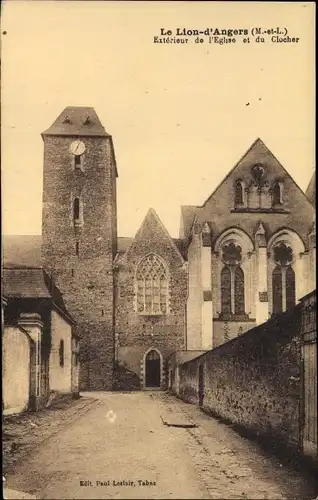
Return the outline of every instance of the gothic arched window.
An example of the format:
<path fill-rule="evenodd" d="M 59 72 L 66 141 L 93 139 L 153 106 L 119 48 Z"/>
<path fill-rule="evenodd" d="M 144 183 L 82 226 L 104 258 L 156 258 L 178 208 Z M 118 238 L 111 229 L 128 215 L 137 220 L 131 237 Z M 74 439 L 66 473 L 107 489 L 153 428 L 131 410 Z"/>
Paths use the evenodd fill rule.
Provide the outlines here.
<path fill-rule="evenodd" d="M 157 315 L 159 314 L 167 314 L 168 290 L 168 281 L 166 268 L 161 259 L 154 254 L 151 254 L 147 256 L 139 263 L 136 274 L 137 302 L 137 312 L 141 314 Z"/>
<path fill-rule="evenodd" d="M 272 277 L 272 282 L 273 304 L 273 313 L 275 314 L 281 312 L 282 312 L 283 308 L 282 289 L 282 269 L 278 266 L 276 266 L 273 272 Z"/>
<path fill-rule="evenodd" d="M 274 248 L 274 259 L 276 266 L 273 271 L 272 278 L 273 313 L 279 313 L 290 309 L 294 307 L 296 302 L 296 291 L 295 274 L 291 265 L 293 260 L 293 252 L 291 247 L 280 241 Z"/>
<path fill-rule="evenodd" d="M 244 314 L 245 312 L 244 286 L 244 274 L 243 270 L 239 267 L 236 267 L 234 275 L 234 298 L 235 314 Z"/>
<path fill-rule="evenodd" d="M 276 181 L 272 189 L 272 206 L 282 204 L 282 185 L 280 182 Z"/>
<path fill-rule="evenodd" d="M 221 272 L 221 312 L 224 314 L 231 314 L 231 274 L 230 270 L 226 267 L 224 267 Z"/>
<path fill-rule="evenodd" d="M 240 180 L 235 183 L 235 207 L 244 205 L 244 188 L 242 183 Z"/>
<path fill-rule="evenodd" d="M 223 245 L 222 252 L 222 259 L 225 264 L 221 272 L 221 314 L 225 316 L 240 315 L 245 315 L 245 301 L 244 278 L 244 274 L 243 270 L 240 266 L 242 259 L 242 248 L 231 241 Z"/>
<path fill-rule="evenodd" d="M 291 266 L 286 269 L 286 310 L 292 309 L 295 305 L 296 301 L 295 284 L 295 275 L 294 271 Z"/>

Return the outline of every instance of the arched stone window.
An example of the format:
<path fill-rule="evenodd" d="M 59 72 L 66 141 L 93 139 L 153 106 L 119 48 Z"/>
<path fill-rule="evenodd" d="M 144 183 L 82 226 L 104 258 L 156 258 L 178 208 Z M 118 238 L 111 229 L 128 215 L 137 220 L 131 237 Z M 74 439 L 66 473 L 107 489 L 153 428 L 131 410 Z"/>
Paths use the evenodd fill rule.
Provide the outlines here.
<path fill-rule="evenodd" d="M 291 247 L 280 241 L 273 249 L 273 256 L 276 266 L 273 271 L 272 278 L 273 309 L 273 314 L 285 311 L 294 307 L 296 302 L 295 275 L 294 271 L 291 265 L 293 261 L 293 252 Z"/>
<path fill-rule="evenodd" d="M 238 180 L 235 184 L 235 207 L 245 206 L 244 205 L 244 187 L 242 181 Z"/>
<path fill-rule="evenodd" d="M 80 200 L 77 196 L 74 200 L 73 205 L 73 214 L 74 222 L 78 221 L 80 217 Z"/>
<path fill-rule="evenodd" d="M 296 232 L 288 228 L 284 228 L 273 234 L 268 243 L 268 271 L 269 313 L 276 313 L 283 312 L 294 307 L 299 299 L 306 293 L 307 280 L 305 272 L 307 264 L 304 257 L 305 247 L 304 242 Z"/>
<path fill-rule="evenodd" d="M 254 314 L 255 293 L 250 284 L 253 270 L 253 253 L 254 247 L 252 242 L 248 235 L 239 228 L 232 227 L 222 233 L 216 241 L 214 247 L 215 263 L 218 267 L 218 274 L 215 278 L 218 288 L 215 294 L 215 311 L 221 321 L 245 321 Z"/>
<path fill-rule="evenodd" d="M 221 272 L 221 310 L 222 314 L 231 314 L 231 274 L 230 270 L 226 267 L 224 267 Z"/>
<path fill-rule="evenodd" d="M 282 194 L 283 186 L 281 182 L 277 181 L 276 181 L 273 186 L 272 191 L 272 204 L 273 206 L 282 204 L 283 200 L 282 199 Z"/>
<path fill-rule="evenodd" d="M 224 316 L 241 315 L 245 315 L 245 302 L 244 279 L 244 272 L 240 265 L 242 258 L 242 248 L 233 242 L 228 242 L 222 246 L 222 259 L 225 264 L 221 272 L 221 314 Z"/>
<path fill-rule="evenodd" d="M 281 312 L 282 312 L 283 308 L 282 287 L 282 269 L 278 266 L 276 266 L 273 271 L 272 278 L 272 282 L 273 304 L 273 313 L 275 314 Z"/>
<path fill-rule="evenodd" d="M 292 309 L 295 305 L 296 302 L 295 297 L 296 293 L 295 286 L 295 275 L 294 271 L 292 267 L 288 267 L 286 270 L 286 310 Z"/>
<path fill-rule="evenodd" d="M 141 260 L 137 268 L 136 277 L 137 310 L 138 313 L 147 315 L 158 315 L 167 313 L 168 297 L 168 279 L 166 267 L 160 258 L 154 254 L 150 254 Z"/>
<path fill-rule="evenodd" d="M 245 309 L 244 286 L 244 273 L 241 267 L 236 267 L 234 275 L 234 306 L 235 306 L 234 310 L 235 314 L 243 314 L 245 313 Z"/>
<path fill-rule="evenodd" d="M 77 195 L 73 200 L 72 210 L 73 224 L 76 227 L 83 225 L 83 204 L 81 198 Z"/>

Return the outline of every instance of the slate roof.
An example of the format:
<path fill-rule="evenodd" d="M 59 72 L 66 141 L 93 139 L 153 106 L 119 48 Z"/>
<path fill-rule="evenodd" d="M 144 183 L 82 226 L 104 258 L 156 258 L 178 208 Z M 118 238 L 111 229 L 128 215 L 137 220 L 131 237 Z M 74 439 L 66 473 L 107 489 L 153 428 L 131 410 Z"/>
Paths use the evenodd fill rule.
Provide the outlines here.
<path fill-rule="evenodd" d="M 186 205 L 182 206 L 181 207 L 181 229 L 183 234 L 180 234 L 180 237 L 183 238 L 187 239 L 189 235 L 195 216 L 199 213 L 201 207 L 197 206 L 191 206 Z"/>
<path fill-rule="evenodd" d="M 93 107 L 83 107 L 71 106 L 64 109 L 64 110 L 55 121 L 42 135 L 61 135 L 88 136 L 111 137 L 105 130 L 99 119 L 97 114 Z"/>
<path fill-rule="evenodd" d="M 136 240 L 138 240 L 140 234 L 142 234 L 145 225 L 149 219 L 156 222 L 159 228 L 160 227 L 163 232 L 170 241 L 172 245 L 174 245 L 182 260 L 185 260 L 182 241 L 181 239 L 172 238 L 156 212 L 153 208 L 149 208 L 147 213 L 144 219 L 135 236 L 132 240 L 131 243 Z M 124 252 L 119 251 L 118 256 L 122 255 Z M 151 245 L 148 250 L 151 252 Z M 128 251 L 128 246 L 127 249 Z"/>
<path fill-rule="evenodd" d="M 316 207 L 316 175 L 315 171 L 312 176 L 306 191 L 305 193 L 310 203 L 315 207 Z"/>
<path fill-rule="evenodd" d="M 183 239 L 172 238 L 173 241 L 181 254 L 185 260 L 187 260 L 186 257 L 184 243 Z"/>
<path fill-rule="evenodd" d="M 74 321 L 66 309 L 62 294 L 48 275 L 42 268 L 28 267 L 21 268 L 17 267 L 12 268 L 4 267 L 2 270 L 2 281 L 3 295 L 8 299 L 46 299 L 50 301 L 73 323 Z"/>
<path fill-rule="evenodd" d="M 5 267 L 16 268 L 16 267 L 20 269 L 24 267 L 28 268 L 33 267 L 41 267 L 41 235 L 3 235 L 2 239 L 3 245 L 3 264 Z M 118 253 L 121 254 L 125 253 L 133 241 L 134 237 L 118 237 Z M 173 239 L 173 240 L 181 254 L 184 256 L 183 247 L 183 243 L 181 239 Z"/>
<path fill-rule="evenodd" d="M 51 294 L 44 279 L 42 268 L 20 268 L 17 267 L 13 268 L 3 268 L 3 289 L 5 297 L 30 298 L 51 298 Z"/>

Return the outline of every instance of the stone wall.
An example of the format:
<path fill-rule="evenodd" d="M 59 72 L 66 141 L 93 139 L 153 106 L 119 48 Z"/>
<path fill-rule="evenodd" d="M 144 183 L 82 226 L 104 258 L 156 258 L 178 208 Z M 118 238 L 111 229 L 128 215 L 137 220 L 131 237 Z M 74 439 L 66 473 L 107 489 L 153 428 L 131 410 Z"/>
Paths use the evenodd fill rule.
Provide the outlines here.
<path fill-rule="evenodd" d="M 218 320 L 214 319 L 213 324 L 213 346 L 217 347 L 230 340 L 241 335 L 252 328 L 256 326 L 256 320 L 236 321 L 228 321 L 228 322 L 217 319 Z"/>
<path fill-rule="evenodd" d="M 199 366 L 202 365 L 204 388 L 202 406 L 204 410 L 246 428 L 259 435 L 274 437 L 278 440 L 295 446 L 299 441 L 300 351 L 300 310 L 298 306 L 292 313 L 284 313 L 271 319 L 265 323 L 191 361 L 179 365 L 179 389 L 178 394 L 183 400 L 195 404 L 199 404 Z"/>
<path fill-rule="evenodd" d="M 135 374 L 136 388 L 142 388 L 144 384 L 144 357 L 147 351 L 153 348 L 158 349 L 163 359 L 161 387 L 166 388 L 166 359 L 173 351 L 186 348 L 186 335 L 185 314 L 187 294 L 187 268 L 182 256 L 154 212 L 150 210 L 136 236 L 132 245 L 121 259 L 117 261 L 116 278 L 116 359 L 119 366 L 126 368 L 130 381 L 132 374 Z M 168 300 L 166 313 L 155 315 L 142 314 L 137 311 L 135 275 L 138 263 L 151 252 L 160 258 L 167 271 L 168 287 Z M 121 369 L 121 379 L 123 374 Z"/>

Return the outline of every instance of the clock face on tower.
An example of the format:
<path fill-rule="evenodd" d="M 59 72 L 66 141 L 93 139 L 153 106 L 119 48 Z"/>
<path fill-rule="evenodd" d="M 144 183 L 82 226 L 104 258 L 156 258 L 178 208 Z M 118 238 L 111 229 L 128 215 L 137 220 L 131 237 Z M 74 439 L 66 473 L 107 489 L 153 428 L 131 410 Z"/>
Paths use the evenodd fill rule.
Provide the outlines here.
<path fill-rule="evenodd" d="M 70 148 L 71 153 L 77 156 L 81 155 L 83 154 L 85 150 L 85 143 L 79 140 L 75 140 L 75 141 L 71 143 Z"/>

